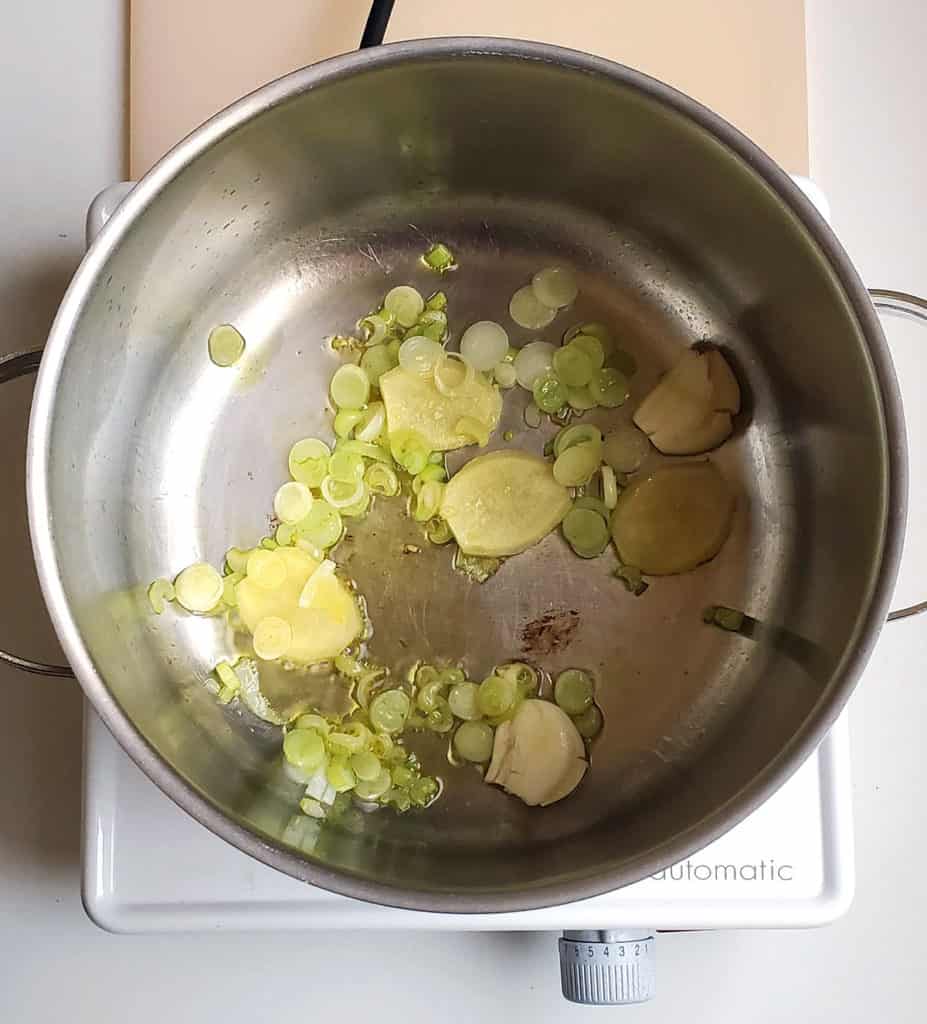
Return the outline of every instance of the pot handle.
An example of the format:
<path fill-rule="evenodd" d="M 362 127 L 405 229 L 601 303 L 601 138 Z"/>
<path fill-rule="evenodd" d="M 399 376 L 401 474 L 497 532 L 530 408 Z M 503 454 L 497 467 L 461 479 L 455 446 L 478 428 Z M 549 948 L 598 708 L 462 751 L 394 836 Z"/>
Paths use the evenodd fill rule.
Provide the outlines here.
<path fill-rule="evenodd" d="M 0 384 L 7 382 L 37 371 L 42 357 L 42 349 L 6 355 L 0 358 Z M 0 649 L 0 660 L 29 673 L 46 676 L 67 677 L 73 678 L 74 674 L 71 668 L 65 665 L 57 665 L 34 661 L 16 655 Z"/>
<path fill-rule="evenodd" d="M 875 308 L 881 314 L 900 316 L 927 324 L 927 300 L 904 292 L 870 288 L 869 293 Z M 927 611 L 927 600 L 919 603 L 891 611 L 888 616 L 888 621 L 893 621 L 912 616 Z"/>

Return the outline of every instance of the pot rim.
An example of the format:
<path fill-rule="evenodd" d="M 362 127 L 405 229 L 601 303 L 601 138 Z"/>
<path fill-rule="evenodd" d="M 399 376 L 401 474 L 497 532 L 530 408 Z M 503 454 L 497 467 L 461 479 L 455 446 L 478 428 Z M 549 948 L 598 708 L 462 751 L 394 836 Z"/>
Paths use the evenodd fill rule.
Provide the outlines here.
<path fill-rule="evenodd" d="M 393 43 L 329 59 L 268 83 L 219 112 L 174 147 L 141 179 L 98 236 L 75 274 L 52 325 L 35 388 L 28 435 L 27 488 L 30 530 L 41 587 L 59 640 L 83 690 L 119 744 L 163 792 L 208 829 L 256 859 L 298 879 L 342 895 L 409 910 L 464 914 L 527 911 L 596 896 L 638 881 L 692 855 L 738 824 L 778 789 L 812 753 L 843 708 L 869 658 L 889 606 L 901 552 L 907 500 L 907 456 L 901 399 L 880 321 L 852 262 L 823 218 L 785 171 L 736 128 L 692 98 L 645 74 L 603 58 L 547 44 L 486 37 L 453 37 Z M 60 579 L 53 540 L 47 480 L 50 417 L 71 333 L 101 268 L 135 220 L 180 171 L 225 136 L 268 109 L 321 84 L 333 82 L 359 71 L 435 58 L 460 59 L 488 56 L 550 63 L 603 78 L 635 90 L 686 117 L 730 149 L 771 188 L 808 233 L 827 260 L 858 323 L 871 360 L 885 431 L 882 442 L 888 485 L 881 549 L 867 608 L 829 686 L 795 735 L 771 762 L 732 798 L 691 828 L 643 852 L 619 869 L 607 869 L 580 879 L 547 882 L 528 889 L 454 893 L 423 889 L 402 889 L 318 863 L 234 821 L 162 759 L 120 707 L 95 668 L 72 615 Z"/>

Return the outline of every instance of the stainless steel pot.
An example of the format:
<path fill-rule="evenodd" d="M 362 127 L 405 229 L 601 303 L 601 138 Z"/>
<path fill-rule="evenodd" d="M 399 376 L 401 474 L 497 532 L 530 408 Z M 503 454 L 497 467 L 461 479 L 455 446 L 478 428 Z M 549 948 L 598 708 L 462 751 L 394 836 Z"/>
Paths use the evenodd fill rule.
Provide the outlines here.
<path fill-rule="evenodd" d="M 401 43 L 331 60 L 271 83 L 215 117 L 178 146 L 134 189 L 91 248 L 64 299 L 44 353 L 34 399 L 28 457 L 30 523 L 42 586 L 64 650 L 85 692 L 123 747 L 161 788 L 197 819 L 247 853 L 293 876 L 351 896 L 415 909 L 483 912 L 533 908 L 585 897 L 631 883 L 690 854 L 738 822 L 783 783 L 821 739 L 855 684 L 888 609 L 904 524 L 906 475 L 903 412 L 874 305 L 830 230 L 791 180 L 748 140 L 696 102 L 628 68 L 555 47 L 487 38 Z M 399 280 L 430 285 L 416 260 L 427 238 L 450 242 L 463 267 L 448 285 L 453 323 L 504 314 L 508 296 L 533 270 L 556 259 L 577 266 L 583 287 L 573 317 L 611 322 L 641 364 L 634 385 L 638 399 L 683 346 L 708 338 L 723 346 L 748 393 L 736 437 L 715 458 L 742 493 L 733 535 L 719 558 L 689 575 L 656 581 L 643 599 L 632 599 L 609 575 L 609 565 L 579 563 L 555 536 L 513 561 L 482 589 L 448 573 L 444 549 L 401 558 L 403 522 L 382 510 L 338 552 L 371 604 L 377 656 L 395 665 L 419 656 L 463 657 L 476 675 L 503 658 L 525 656 L 552 670 L 579 663 L 598 672 L 606 721 L 587 780 L 572 798 L 545 810 L 531 809 L 459 771 L 439 805 L 418 815 L 367 815 L 360 833 L 327 827 L 311 852 L 289 848 L 281 837 L 297 792 L 279 773 L 279 733 L 244 713 L 218 707 L 201 683 L 228 643 L 215 619 L 151 614 L 143 595 L 147 580 L 261 535 L 289 442 L 325 429 L 324 396 L 333 361 L 323 345 Z M 219 371 L 205 358 L 208 329 L 233 321 L 249 340 L 241 372 Z M 702 625 L 701 610 L 717 602 L 749 611 L 747 635 L 731 635 Z M 504 424 L 536 448 L 513 398 Z M 30 367 L 28 355 L 3 367 L 5 377 Z M 884 300 L 915 313 L 918 299 Z"/>

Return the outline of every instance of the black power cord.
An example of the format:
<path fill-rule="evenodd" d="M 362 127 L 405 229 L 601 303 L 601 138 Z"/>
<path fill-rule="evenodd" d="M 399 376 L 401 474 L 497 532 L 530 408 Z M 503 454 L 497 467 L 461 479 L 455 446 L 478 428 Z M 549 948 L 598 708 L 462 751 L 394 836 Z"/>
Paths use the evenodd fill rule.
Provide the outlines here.
<path fill-rule="evenodd" d="M 383 41 L 394 4 L 394 0 L 373 0 L 359 48 L 362 49 L 380 45 Z"/>

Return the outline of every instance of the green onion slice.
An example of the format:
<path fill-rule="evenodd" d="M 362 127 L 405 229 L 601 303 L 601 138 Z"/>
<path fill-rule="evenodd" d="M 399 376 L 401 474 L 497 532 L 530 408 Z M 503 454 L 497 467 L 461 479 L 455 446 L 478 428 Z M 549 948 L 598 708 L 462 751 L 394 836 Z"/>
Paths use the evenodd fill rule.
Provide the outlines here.
<path fill-rule="evenodd" d="M 609 542 L 610 536 L 608 524 L 598 513 L 590 509 L 574 507 L 566 516 L 561 525 L 563 535 L 577 555 L 584 558 L 593 558 L 603 553 Z"/>
<path fill-rule="evenodd" d="M 400 484 L 399 479 L 392 467 L 383 463 L 374 463 L 367 468 L 364 479 L 367 486 L 373 493 L 388 496 L 397 496 L 400 491 Z"/>
<path fill-rule="evenodd" d="M 371 723 L 377 731 L 389 734 L 396 734 L 403 730 L 411 708 L 411 700 L 404 691 L 397 689 L 391 689 L 380 693 L 369 704 L 369 714 Z"/>
<path fill-rule="evenodd" d="M 360 409 L 365 406 L 369 398 L 371 385 L 369 377 L 361 367 L 354 364 L 345 364 L 338 368 L 332 378 L 330 385 L 330 394 L 335 405 L 342 409 Z"/>
<path fill-rule="evenodd" d="M 555 682 L 554 689 L 554 700 L 567 714 L 572 716 L 581 714 L 592 705 L 594 697 L 594 690 L 593 681 L 589 674 L 579 669 L 569 669 L 559 674 Z"/>
<path fill-rule="evenodd" d="M 173 583 L 176 599 L 180 605 L 190 612 L 204 613 L 213 609 L 222 598 L 223 584 L 222 578 L 215 568 L 206 563 L 196 563 L 181 571 Z"/>
<path fill-rule="evenodd" d="M 210 359 L 217 366 L 225 368 L 231 366 L 239 360 L 245 349 L 245 340 L 236 328 L 228 324 L 223 324 L 212 329 L 208 337 L 207 347 Z"/>
<path fill-rule="evenodd" d="M 176 597 L 174 584 L 168 579 L 160 578 L 153 581 L 148 588 L 147 595 L 150 607 L 154 613 L 159 615 L 163 613 L 167 602 L 173 601 Z"/>
<path fill-rule="evenodd" d="M 561 486 L 571 487 L 581 486 L 588 483 L 600 465 L 602 448 L 601 443 L 594 441 L 584 441 L 566 448 L 557 457 L 553 466 L 553 477 Z"/>
<path fill-rule="evenodd" d="M 481 764 L 489 761 L 492 755 L 494 732 L 491 726 L 484 722 L 472 721 L 464 721 L 454 734 L 453 743 L 455 752 L 465 760 L 476 763 Z"/>
<path fill-rule="evenodd" d="M 275 514 L 282 524 L 293 524 L 303 519 L 310 512 L 313 502 L 313 497 L 309 488 L 306 484 L 295 481 L 291 481 L 282 485 L 275 494 L 273 505 Z"/>
<path fill-rule="evenodd" d="M 390 290 L 385 297 L 383 303 L 383 308 L 394 315 L 397 322 L 404 327 L 410 327 L 415 324 L 425 307 L 424 299 L 416 289 L 407 285 L 400 285 Z"/>

